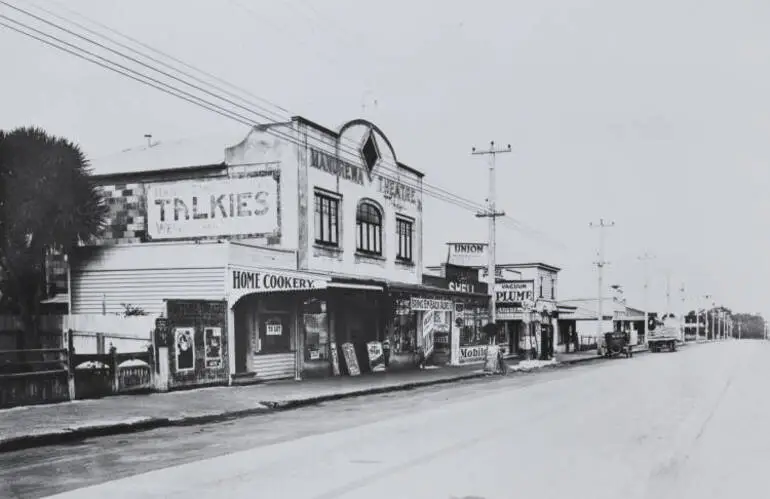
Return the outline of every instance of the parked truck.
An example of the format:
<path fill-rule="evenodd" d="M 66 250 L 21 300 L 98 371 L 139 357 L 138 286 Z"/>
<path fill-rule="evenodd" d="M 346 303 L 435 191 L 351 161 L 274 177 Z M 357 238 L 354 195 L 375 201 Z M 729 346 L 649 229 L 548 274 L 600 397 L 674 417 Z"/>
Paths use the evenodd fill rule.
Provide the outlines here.
<path fill-rule="evenodd" d="M 676 321 L 667 319 L 664 323 L 648 331 L 649 340 L 648 341 L 650 351 L 655 352 L 659 352 L 665 349 L 675 352 L 678 344 L 683 341 L 680 324 Z"/>

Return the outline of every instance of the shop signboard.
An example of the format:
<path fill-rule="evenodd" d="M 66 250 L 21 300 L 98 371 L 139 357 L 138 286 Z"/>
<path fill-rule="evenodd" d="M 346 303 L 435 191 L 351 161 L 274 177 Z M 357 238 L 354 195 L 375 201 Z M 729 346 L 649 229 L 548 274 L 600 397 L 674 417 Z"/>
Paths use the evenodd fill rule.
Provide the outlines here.
<path fill-rule="evenodd" d="M 369 366 L 371 371 L 374 372 L 385 371 L 384 352 L 382 343 L 377 341 L 367 343 L 368 357 Z"/>
<path fill-rule="evenodd" d="M 330 350 L 330 355 L 332 363 L 332 371 L 334 376 L 340 376 L 340 370 L 338 353 L 336 343 L 332 341 L 329 346 Z"/>
<path fill-rule="evenodd" d="M 228 300 L 232 305 L 242 297 L 249 294 L 289 291 L 306 291 L 326 288 L 329 277 L 304 273 L 269 269 L 249 270 L 230 267 L 228 271 L 228 280 L 229 292 Z"/>
<path fill-rule="evenodd" d="M 499 347 L 496 345 L 490 345 L 486 347 L 484 371 L 493 373 L 498 371 L 499 367 L 498 360 Z"/>
<path fill-rule="evenodd" d="M 241 236 L 276 233 L 279 229 L 278 214 L 278 179 L 271 174 L 247 177 L 154 183 L 148 185 L 146 207 L 148 236 L 152 239 L 188 239 L 227 236 Z"/>
<path fill-rule="evenodd" d="M 488 264 L 488 244 L 475 242 L 447 242 L 448 250 L 447 263 L 456 265 L 480 268 Z"/>
<path fill-rule="evenodd" d="M 465 364 L 484 361 L 486 359 L 487 345 L 479 345 L 475 346 L 461 346 L 459 350 L 460 354 L 459 359 L 459 364 Z"/>
<path fill-rule="evenodd" d="M 410 309 L 413 311 L 449 311 L 453 310 L 453 302 L 448 300 L 434 299 L 430 298 L 412 297 L 410 301 Z"/>
<path fill-rule="evenodd" d="M 356 376 L 360 375 L 360 371 L 355 350 L 353 343 L 347 342 L 342 345 L 343 354 L 348 371 L 351 376 Z"/>
<path fill-rule="evenodd" d="M 444 265 L 444 272 L 445 278 L 448 284 L 448 289 L 460 292 L 486 294 L 488 291 L 488 284 L 484 282 L 480 282 L 478 278 L 478 269 L 470 267 L 451 264 L 451 262 Z"/>
<path fill-rule="evenodd" d="M 520 308 L 529 303 L 533 303 L 535 294 L 534 289 L 534 280 L 508 280 L 495 283 L 496 304 L 504 306 Z"/>

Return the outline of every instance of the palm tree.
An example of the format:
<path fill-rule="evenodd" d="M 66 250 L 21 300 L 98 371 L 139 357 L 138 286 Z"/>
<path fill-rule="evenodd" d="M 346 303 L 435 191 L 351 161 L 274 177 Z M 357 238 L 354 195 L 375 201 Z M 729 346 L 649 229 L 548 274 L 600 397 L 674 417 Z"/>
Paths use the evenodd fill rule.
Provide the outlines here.
<path fill-rule="evenodd" d="M 38 323 L 37 318 L 40 312 L 40 302 L 45 296 L 45 255 L 47 251 L 59 251 L 68 254 L 72 248 L 99 235 L 105 226 L 107 209 L 100 192 L 89 176 L 88 161 L 78 146 L 67 140 L 49 135 L 41 128 L 19 128 L 7 133 L 0 132 L 0 291 L 21 317 L 25 330 L 19 341 L 20 350 L 39 344 Z"/>

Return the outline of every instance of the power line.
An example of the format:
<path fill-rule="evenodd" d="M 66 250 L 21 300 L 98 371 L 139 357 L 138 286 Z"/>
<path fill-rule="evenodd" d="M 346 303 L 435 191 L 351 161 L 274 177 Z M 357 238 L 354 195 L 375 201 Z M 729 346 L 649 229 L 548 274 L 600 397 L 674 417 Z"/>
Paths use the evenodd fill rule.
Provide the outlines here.
<path fill-rule="evenodd" d="M 149 86 L 158 89 L 158 84 L 174 90 L 166 93 L 180 98 L 243 124 L 250 126 L 260 126 L 260 123 L 256 123 L 243 114 L 230 110 L 170 85 L 148 76 L 77 46 L 64 41 L 54 36 L 31 27 L 6 16 L 2 16 L 6 19 L 85 53 L 106 63 L 116 65 L 125 71 L 116 71 L 123 76 L 127 76 L 126 71 L 139 75 L 141 79 L 131 78 L 149 85 L 147 79 L 154 83 Z M 7 2 L 0 0 L 1 3 L 65 32 L 129 60 L 172 79 L 240 108 L 257 116 L 274 120 L 276 116 L 262 114 L 269 111 L 263 108 L 261 113 L 216 94 L 206 89 L 183 80 L 176 76 L 156 68 L 133 57 L 129 56 L 61 26 L 12 5 Z M 421 190 L 427 195 L 470 211 L 478 211 L 481 205 L 473 201 L 461 197 L 445 189 L 422 182 L 418 184 L 411 183 L 402 178 L 390 179 L 397 180 L 410 186 Z M 73 21 L 69 21 L 65 18 L 40 7 L 39 8 L 50 14 L 80 27 L 88 32 L 107 40 L 151 60 L 174 70 L 205 85 L 212 85 L 197 77 L 173 67 L 153 57 L 149 56 L 87 28 Z M 510 218 L 504 221 L 520 232 L 533 236 L 542 235 L 539 231 L 529 228 L 521 222 Z M 213 86 L 218 90 L 245 101 L 242 97 L 238 96 L 219 87 Z M 385 165 L 381 165 L 385 170 L 394 172 L 400 176 L 401 172 Z M 176 59 L 180 63 L 195 70 L 201 72 L 189 64 Z M 293 138 L 283 134 L 282 138 L 296 142 Z M 52 47 L 62 49 L 59 45 L 48 43 Z M 30 34 L 17 30 L 13 30 L 28 36 Z M 121 34 L 128 39 L 140 43 L 134 39 Z M 96 62 L 90 58 L 83 58 L 93 63 Z M 152 49 L 157 53 L 165 55 L 165 53 Z M 275 134 L 275 130 L 268 130 L 268 132 Z M 555 244 L 564 247 L 560 242 Z M 32 37 L 39 41 L 43 41 L 36 37 Z M 72 50 L 65 50 L 72 54 Z M 194 101 L 200 100 L 203 104 Z M 152 48 L 142 43 L 146 47 Z M 552 245 L 552 241 L 547 241 Z"/>

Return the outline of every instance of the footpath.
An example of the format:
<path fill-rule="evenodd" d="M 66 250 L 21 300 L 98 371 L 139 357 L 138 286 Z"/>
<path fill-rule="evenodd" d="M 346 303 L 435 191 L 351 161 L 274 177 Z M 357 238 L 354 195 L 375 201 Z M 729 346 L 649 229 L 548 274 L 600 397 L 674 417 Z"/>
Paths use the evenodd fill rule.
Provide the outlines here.
<path fill-rule="evenodd" d="M 202 424 L 300 407 L 333 400 L 388 392 L 399 391 L 486 377 L 482 365 L 477 364 L 469 366 L 429 368 L 425 370 L 394 373 L 375 373 L 357 377 L 339 377 L 297 382 L 290 380 L 244 386 L 216 387 L 140 395 L 126 395 L 45 405 L 27 406 L 0 410 L 0 452 L 50 445 L 99 436 L 122 434 L 164 427 Z M 558 353 L 555 359 L 547 362 L 531 361 L 522 362 L 508 361 L 510 375 L 518 371 L 528 371 L 600 360 L 595 351 L 568 354 Z"/>

